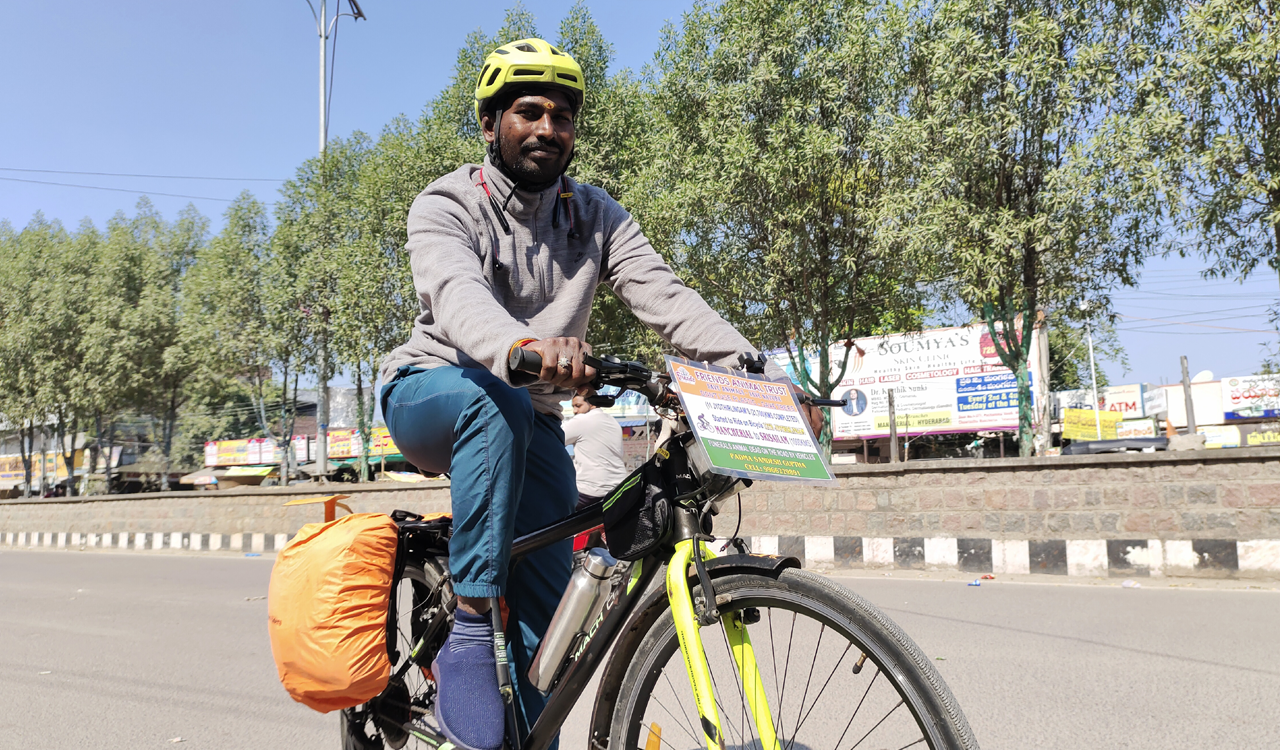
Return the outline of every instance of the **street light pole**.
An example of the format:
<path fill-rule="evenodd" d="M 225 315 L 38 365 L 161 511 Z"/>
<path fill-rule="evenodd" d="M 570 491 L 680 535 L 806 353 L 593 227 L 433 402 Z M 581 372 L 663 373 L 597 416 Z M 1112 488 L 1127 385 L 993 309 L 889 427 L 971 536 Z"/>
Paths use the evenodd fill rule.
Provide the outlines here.
<path fill-rule="evenodd" d="M 1089 322 L 1086 320 L 1085 325 L 1090 361 L 1091 383 L 1092 388 L 1093 408 L 1095 415 L 1095 421 L 1097 440 L 1102 440 L 1100 421 L 1099 404 L 1096 377 L 1096 367 L 1094 355 L 1094 350 Z"/>
<path fill-rule="evenodd" d="M 307 0 L 316 21 L 319 45 L 319 154 L 321 161 L 321 171 L 323 180 L 323 164 L 327 143 L 327 134 L 329 95 L 332 84 L 328 71 L 328 46 L 331 34 L 342 16 L 347 15 L 356 20 L 367 20 L 356 0 L 346 0 L 351 12 L 345 14 L 340 11 L 341 0 L 335 7 L 335 13 L 331 21 L 327 16 L 327 0 L 321 0 L 318 15 L 311 0 Z M 317 366 L 317 429 L 316 452 L 317 475 L 323 480 L 327 478 L 327 433 L 330 415 L 329 388 L 329 360 L 327 319 L 322 323 Z M 318 311 L 319 315 L 324 316 L 324 311 Z"/>

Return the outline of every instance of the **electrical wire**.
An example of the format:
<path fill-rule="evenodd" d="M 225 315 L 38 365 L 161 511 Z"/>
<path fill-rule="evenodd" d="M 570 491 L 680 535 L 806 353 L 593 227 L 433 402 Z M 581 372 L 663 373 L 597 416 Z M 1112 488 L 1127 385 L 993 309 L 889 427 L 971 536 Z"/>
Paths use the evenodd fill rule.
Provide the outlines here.
<path fill-rule="evenodd" d="M 0 171 L 32 173 L 120 177 L 162 179 L 172 179 L 210 181 L 257 182 L 283 182 L 287 180 L 272 178 L 253 178 L 167 175 L 98 172 L 1 167 Z"/>
<path fill-rule="evenodd" d="M 1276 335 L 1278 332 L 1274 330 L 1271 331 L 1217 326 L 1198 323 L 1147 318 L 1122 314 L 1116 314 L 1120 317 L 1133 320 L 1137 320 L 1176 325 L 1217 329 L 1224 331 L 1239 332 L 1260 333 Z M 1130 331 L 1139 330 L 1130 328 L 1131 329 L 1121 329 Z"/>
<path fill-rule="evenodd" d="M 198 200 L 205 200 L 230 203 L 235 199 L 230 199 L 152 191 L 75 184 L 26 179 L 0 176 L 0 181 L 5 181 L 45 185 L 68 187 L 127 193 L 141 195 L 171 197 Z"/>

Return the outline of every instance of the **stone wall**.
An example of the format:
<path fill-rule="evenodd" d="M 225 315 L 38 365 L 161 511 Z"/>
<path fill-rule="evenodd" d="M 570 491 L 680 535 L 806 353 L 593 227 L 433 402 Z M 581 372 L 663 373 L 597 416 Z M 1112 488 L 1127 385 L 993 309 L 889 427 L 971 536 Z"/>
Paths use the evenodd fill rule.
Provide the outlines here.
<path fill-rule="evenodd" d="M 401 484 L 307 486 L 282 488 L 245 488 L 223 491 L 193 491 L 35 500 L 0 500 L 0 532 L 70 532 L 88 534 L 160 533 L 233 534 L 292 534 L 305 524 L 323 519 L 322 505 L 284 506 L 284 502 L 327 494 L 349 494 L 351 498 L 343 501 L 356 512 L 388 512 L 400 508 L 422 513 L 449 511 L 449 480 L 432 480 L 424 486 Z"/>
<path fill-rule="evenodd" d="M 838 466 L 839 486 L 824 489 L 762 482 L 743 494 L 742 536 L 915 537 L 1013 539 L 1176 539 L 1233 540 L 1280 539 L 1280 448 L 1253 448 L 1232 450 L 1022 459 L 925 461 L 894 465 Z M 0 532 L 288 534 L 323 516 L 319 505 L 283 507 L 287 500 L 333 492 L 353 495 L 347 502 L 358 512 L 387 512 L 398 507 L 423 513 L 449 510 L 449 481 L 437 479 L 423 485 L 390 484 L 276 488 L 0 501 Z M 733 523 L 736 510 L 732 500 L 725 506 L 726 523 Z"/>
<path fill-rule="evenodd" d="M 761 482 L 744 494 L 743 535 L 866 537 L 981 537 L 995 539 L 1209 539 L 1232 540 L 1280 539 L 1280 448 L 1251 449 L 990 460 L 954 460 L 836 467 L 840 486 L 822 489 Z"/>

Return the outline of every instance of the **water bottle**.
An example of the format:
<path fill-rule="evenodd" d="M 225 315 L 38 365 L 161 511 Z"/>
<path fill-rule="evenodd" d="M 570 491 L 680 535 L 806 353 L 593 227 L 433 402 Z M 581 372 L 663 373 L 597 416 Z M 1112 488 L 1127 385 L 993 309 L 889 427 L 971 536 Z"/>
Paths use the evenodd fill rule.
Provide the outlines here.
<path fill-rule="evenodd" d="M 574 572 L 530 667 L 528 675 L 530 682 L 540 691 L 546 693 L 550 691 L 571 648 L 594 622 L 603 610 L 610 588 L 610 580 L 618 562 L 603 549 L 594 547 L 586 554 L 582 566 Z"/>

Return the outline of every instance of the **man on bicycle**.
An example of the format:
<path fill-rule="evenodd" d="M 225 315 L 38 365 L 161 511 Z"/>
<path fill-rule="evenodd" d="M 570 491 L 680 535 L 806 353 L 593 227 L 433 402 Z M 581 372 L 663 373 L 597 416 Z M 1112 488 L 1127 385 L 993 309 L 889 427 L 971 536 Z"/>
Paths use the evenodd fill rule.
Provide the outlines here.
<path fill-rule="evenodd" d="M 564 173 L 573 156 L 575 119 L 585 100 L 582 70 L 571 56 L 540 39 L 524 39 L 498 48 L 486 58 L 475 92 L 475 110 L 489 148 L 483 165 L 468 164 L 430 184 L 415 200 L 409 212 L 407 245 L 420 306 L 410 339 L 383 361 L 381 402 L 388 427 L 401 452 L 421 470 L 450 474 L 453 518 L 449 571 L 458 602 L 454 626 L 432 669 L 439 689 L 435 711 L 443 733 L 460 748 L 495 750 L 504 742 L 504 711 L 499 694 L 489 612 L 491 598 L 505 595 L 510 614 L 506 628 L 515 660 L 520 706 L 531 725 L 546 699 L 527 682 L 526 673 L 570 575 L 571 543 L 567 540 L 529 556 L 507 574 L 512 538 L 569 515 L 577 500 L 574 467 L 564 448 L 560 404 L 595 375 L 582 359 L 591 349 L 583 340 L 597 287 L 607 285 L 647 324 L 687 357 L 728 367 L 756 349 L 670 270 L 625 209 L 602 189 L 576 183 Z M 518 346 L 542 355 L 543 369 L 538 378 L 508 370 L 509 353 Z M 769 363 L 765 373 L 774 380 L 786 380 L 783 370 Z M 810 420 L 823 418 L 814 408 Z"/>

